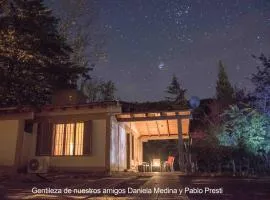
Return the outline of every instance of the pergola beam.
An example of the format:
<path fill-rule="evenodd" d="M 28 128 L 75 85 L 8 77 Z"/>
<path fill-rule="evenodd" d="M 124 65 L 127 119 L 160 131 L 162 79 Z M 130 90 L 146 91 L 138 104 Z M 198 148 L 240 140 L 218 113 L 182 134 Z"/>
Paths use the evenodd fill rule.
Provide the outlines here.
<path fill-rule="evenodd" d="M 168 135 L 162 135 L 164 134 L 158 135 L 159 134 L 155 134 L 150 136 L 152 137 L 150 138 L 155 137 L 160 137 L 158 136 L 163 137 L 168 137 Z M 189 136 L 188 134 L 182 134 L 182 138 L 186 139 L 190 137 Z M 170 134 L 170 137 L 176 137 L 178 140 L 178 134 L 177 133 L 175 134 Z M 139 138 L 141 138 L 148 137 L 149 139 L 149 135 L 140 135 Z"/>
<path fill-rule="evenodd" d="M 120 122 L 124 122 L 141 121 L 145 121 L 162 120 L 171 120 L 180 118 L 183 119 L 189 119 L 190 117 L 190 115 L 176 115 L 172 116 L 163 116 L 147 117 L 135 117 L 125 118 L 117 117 L 117 120 Z"/>
<path fill-rule="evenodd" d="M 167 126 L 168 136 L 170 136 L 170 134 L 169 123 L 167 119 L 166 122 Z"/>
<path fill-rule="evenodd" d="M 159 137 L 160 136 L 160 132 L 159 128 L 158 123 L 159 122 L 155 121 L 157 127 L 158 133 Z"/>
<path fill-rule="evenodd" d="M 141 139 L 144 141 L 147 140 L 161 140 L 172 139 L 176 139 L 176 140 L 178 139 L 178 135 L 170 135 L 169 137 L 166 135 L 162 136 L 164 135 L 153 135 L 150 137 L 147 135 L 142 135 L 138 138 Z M 183 135 L 183 139 L 188 139 L 188 136 L 187 135 Z"/>
<path fill-rule="evenodd" d="M 149 136 L 151 136 L 150 130 L 148 124 L 147 120 L 145 123 L 146 123 L 147 131 Z"/>

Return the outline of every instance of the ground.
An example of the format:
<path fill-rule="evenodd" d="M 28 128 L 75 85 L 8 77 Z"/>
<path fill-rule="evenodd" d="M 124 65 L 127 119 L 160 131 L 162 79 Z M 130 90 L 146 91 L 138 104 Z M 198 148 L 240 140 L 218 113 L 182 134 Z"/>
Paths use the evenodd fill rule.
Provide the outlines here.
<path fill-rule="evenodd" d="M 177 173 L 157 173 L 150 173 L 116 174 L 112 176 L 100 177 L 89 177 L 81 175 L 75 176 L 50 177 L 51 182 L 43 181 L 32 176 L 9 179 L 10 180 L 2 180 L 0 187 L 0 199 L 32 199 L 120 199 L 165 199 L 196 200 L 237 200 L 241 199 L 250 200 L 270 200 L 270 178 L 248 178 L 226 177 L 192 177 Z M 105 188 L 110 189 L 106 191 L 101 190 Z M 55 194 L 60 191 L 62 194 Z"/>

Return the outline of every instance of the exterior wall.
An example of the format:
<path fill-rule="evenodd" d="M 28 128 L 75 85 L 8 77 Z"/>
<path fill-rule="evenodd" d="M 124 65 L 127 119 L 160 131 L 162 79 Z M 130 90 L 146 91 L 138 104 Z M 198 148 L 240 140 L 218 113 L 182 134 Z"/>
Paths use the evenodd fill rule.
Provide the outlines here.
<path fill-rule="evenodd" d="M 127 149 L 126 138 L 126 131 L 124 127 L 123 126 L 119 126 L 119 170 L 122 171 L 126 169 L 127 169 L 127 152 L 126 147 Z"/>
<path fill-rule="evenodd" d="M 134 159 L 133 163 L 134 163 L 136 170 L 137 168 L 137 166 L 142 164 L 143 160 L 143 151 L 142 140 L 137 137 L 135 137 L 134 140 L 135 140 L 134 143 Z"/>
<path fill-rule="evenodd" d="M 67 171 L 106 171 L 110 170 L 110 140 L 111 130 L 110 126 L 111 122 L 110 119 L 110 115 L 121 112 L 121 108 L 117 106 L 110 106 L 106 107 L 97 107 L 82 109 L 58 109 L 51 111 L 44 111 L 36 115 L 39 122 L 41 122 L 46 119 L 54 123 L 60 123 L 64 121 L 86 121 L 91 120 L 92 122 L 91 150 L 91 154 L 86 156 L 50 156 L 50 167 L 52 170 Z M 36 147 L 36 140 L 33 145 Z"/>
<path fill-rule="evenodd" d="M 50 167 L 54 169 L 64 170 L 71 171 L 90 171 L 94 170 L 101 171 L 105 170 L 105 150 L 104 145 L 105 147 L 106 133 L 106 121 L 105 119 L 103 120 L 93 120 L 92 127 L 92 151 L 90 156 L 51 156 L 50 159 Z"/>
<path fill-rule="evenodd" d="M 130 128 L 129 123 L 125 123 L 125 128 L 130 135 L 130 150 L 129 154 L 130 158 L 130 169 L 134 171 L 135 170 L 136 172 L 138 164 L 139 163 L 138 160 L 139 160 L 137 154 L 138 156 L 137 140 L 138 140 L 137 138 L 139 134 L 138 133 L 136 129 L 136 127 Z M 133 153 L 133 157 L 132 155 Z"/>
<path fill-rule="evenodd" d="M 111 119 L 111 132 L 110 159 L 110 167 L 111 171 L 122 171 L 126 169 L 127 169 L 127 152 L 126 147 L 127 149 L 126 138 L 126 131 L 123 125 L 122 124 L 117 122 L 113 116 Z"/>
<path fill-rule="evenodd" d="M 16 156 L 17 142 L 20 124 L 20 120 L 2 120 L 4 121 L 0 121 L 0 166 L 14 166 L 16 163 Z"/>
<path fill-rule="evenodd" d="M 110 150 L 110 170 L 113 171 L 118 171 L 119 167 L 118 168 L 119 158 L 117 155 L 120 153 L 118 152 L 119 150 L 118 146 L 119 142 L 118 127 L 118 125 L 115 119 L 112 116 L 111 121 L 111 136 L 110 143 L 111 141 Z"/>
<path fill-rule="evenodd" d="M 1 116 L 0 121 L 0 167 L 5 167 L 10 168 L 11 165 L 15 169 L 26 167 L 30 158 L 36 156 L 37 134 L 37 123 L 48 119 L 52 122 L 58 123 L 62 120 L 67 121 L 79 121 L 92 120 L 91 150 L 91 154 L 86 156 L 50 156 L 50 167 L 52 170 L 67 171 L 106 171 L 110 169 L 110 140 L 111 130 L 110 126 L 111 122 L 109 116 L 113 115 L 121 112 L 121 107 L 117 106 L 109 106 L 107 107 L 79 108 L 71 109 L 73 108 L 63 109 L 49 110 L 38 113 L 28 113 L 21 115 L 17 114 L 5 116 Z M 33 133 L 28 133 L 24 132 L 24 123 L 26 119 L 32 119 L 36 120 L 33 129 Z M 121 156 L 121 163 L 118 167 L 122 170 L 126 168 L 126 154 Z M 125 141 L 125 130 L 120 133 L 122 140 L 120 141 Z M 122 149 L 126 149 L 126 144 L 122 142 L 118 148 Z"/>
<path fill-rule="evenodd" d="M 35 156 L 36 146 L 35 147 L 36 142 L 36 138 L 37 134 L 36 135 L 37 130 L 37 126 L 35 123 L 33 127 L 33 132 L 31 133 L 26 132 L 22 131 L 23 136 L 22 141 L 22 149 L 19 151 L 20 155 L 20 167 L 28 166 L 27 165 L 28 161 L 33 157 Z"/>
<path fill-rule="evenodd" d="M 134 147 L 135 145 L 134 140 L 135 142 L 135 138 L 132 132 L 130 132 L 130 154 L 129 152 L 130 158 L 130 169 L 132 170 L 136 170 L 136 166 L 134 161 L 135 159 L 134 160 L 135 156 L 135 147 Z"/>
<path fill-rule="evenodd" d="M 20 159 L 20 165 L 23 166 L 27 166 L 28 160 L 30 159 L 31 155 L 31 150 L 33 149 L 29 148 L 32 146 L 32 142 L 33 136 L 31 133 L 24 132 L 22 133 L 23 135 L 23 143 Z"/>

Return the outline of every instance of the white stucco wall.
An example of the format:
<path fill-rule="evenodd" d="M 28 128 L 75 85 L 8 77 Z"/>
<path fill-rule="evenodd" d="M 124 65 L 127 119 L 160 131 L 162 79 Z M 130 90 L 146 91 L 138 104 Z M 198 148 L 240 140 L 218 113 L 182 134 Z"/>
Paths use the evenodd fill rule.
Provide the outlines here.
<path fill-rule="evenodd" d="M 15 162 L 15 155 L 17 142 L 17 138 L 19 129 L 19 120 L 2 120 L 4 121 L 0 121 L 0 166 L 13 166 Z"/>
<path fill-rule="evenodd" d="M 119 169 L 119 164 L 118 166 L 119 160 L 118 152 L 119 150 L 119 138 L 118 129 L 118 125 L 115 119 L 112 118 L 111 121 L 111 130 L 110 147 L 110 167 L 111 171 L 118 171 Z"/>
<path fill-rule="evenodd" d="M 127 169 L 127 146 L 126 135 L 126 131 L 124 127 L 123 126 L 119 126 L 119 170 L 122 171 L 126 169 Z"/>
<path fill-rule="evenodd" d="M 50 156 L 50 167 L 70 169 L 74 171 L 78 170 L 87 170 L 91 171 L 97 169 L 106 170 L 106 158 L 105 149 L 107 131 L 110 131 L 107 126 L 106 120 L 108 115 L 107 112 L 120 112 L 121 108 L 109 107 L 107 108 L 80 109 L 68 110 L 69 111 L 63 110 L 49 111 L 38 113 L 35 119 L 43 118 L 46 120 L 52 118 L 57 120 L 68 119 L 74 117 L 74 119 L 83 120 L 92 120 L 92 131 L 91 154 L 88 156 Z M 31 157 L 36 156 L 37 132 L 37 123 L 35 123 L 33 133 L 31 134 L 23 132 L 25 118 L 18 120 L 0 120 L 0 166 L 12 166 L 16 164 L 16 168 L 21 167 L 26 165 Z M 29 116 L 26 117 L 33 120 L 33 115 Z M 18 119 L 15 115 L 14 119 Z M 18 154 L 16 157 L 16 150 Z"/>
<path fill-rule="evenodd" d="M 111 171 L 122 171 L 126 169 L 127 169 L 127 152 L 126 135 L 126 131 L 123 125 L 124 124 L 118 123 L 113 117 L 111 120 L 111 132 L 110 159 L 110 165 Z"/>
<path fill-rule="evenodd" d="M 33 147 L 34 137 L 35 135 L 32 133 L 23 132 L 23 141 L 22 148 L 20 152 L 20 166 L 26 166 L 28 162 L 35 154 L 35 147 Z"/>

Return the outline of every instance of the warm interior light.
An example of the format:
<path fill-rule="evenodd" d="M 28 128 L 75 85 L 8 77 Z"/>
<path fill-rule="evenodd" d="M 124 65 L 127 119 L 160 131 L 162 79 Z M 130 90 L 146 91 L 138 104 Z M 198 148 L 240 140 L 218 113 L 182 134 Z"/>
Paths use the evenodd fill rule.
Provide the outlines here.
<path fill-rule="evenodd" d="M 68 156 L 75 155 L 83 155 L 83 151 L 84 123 L 82 122 L 77 122 L 79 123 L 58 124 L 54 125 L 54 138 L 53 155 L 57 156 L 66 155 L 70 155 Z"/>
<path fill-rule="evenodd" d="M 153 159 L 153 166 L 156 167 L 160 167 L 160 159 Z"/>

